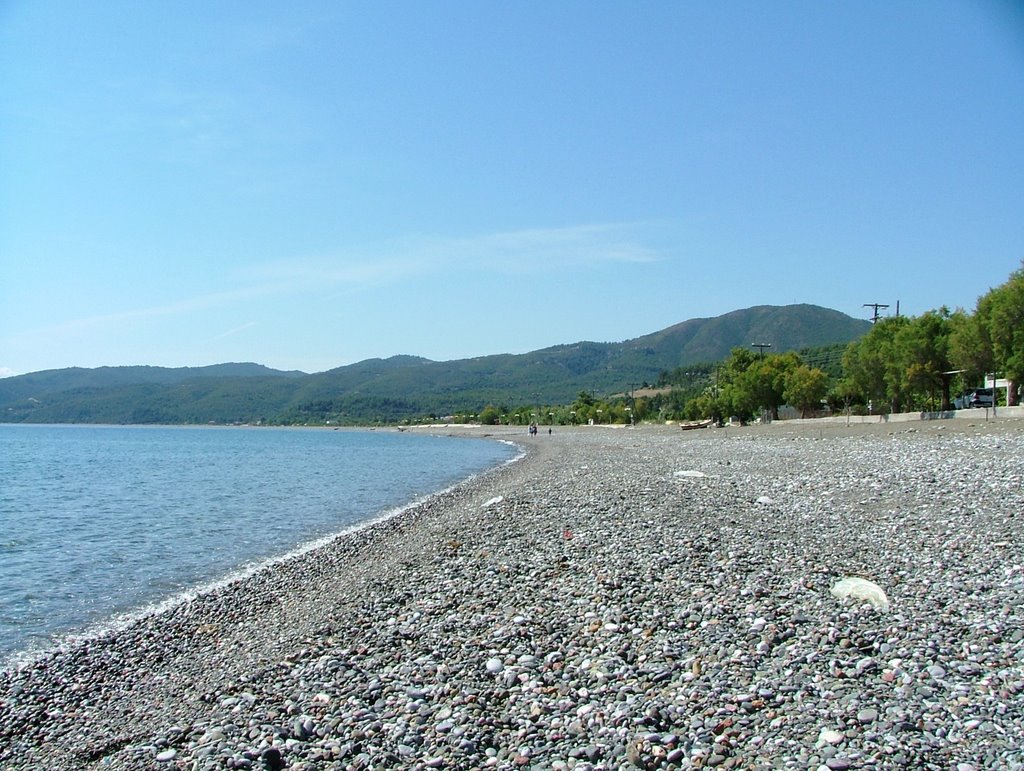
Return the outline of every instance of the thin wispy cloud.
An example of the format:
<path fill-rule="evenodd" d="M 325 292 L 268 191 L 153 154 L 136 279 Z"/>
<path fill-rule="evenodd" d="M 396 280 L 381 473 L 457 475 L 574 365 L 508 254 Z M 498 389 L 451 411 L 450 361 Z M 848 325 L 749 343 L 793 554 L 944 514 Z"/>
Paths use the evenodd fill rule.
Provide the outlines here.
<path fill-rule="evenodd" d="M 72 319 L 30 331 L 18 337 L 45 339 L 52 337 L 65 337 L 88 332 L 99 329 L 130 324 L 153 318 L 194 313 L 224 306 L 272 293 L 272 286 L 258 287 L 254 286 L 203 294 L 171 303 L 138 308 Z"/>
<path fill-rule="evenodd" d="M 258 325 L 256 321 L 251 321 L 221 333 L 210 338 L 211 342 L 223 339 L 237 334 Z"/>
<path fill-rule="evenodd" d="M 505 275 L 530 273 L 542 270 L 550 276 L 561 270 L 579 270 L 610 263 L 651 263 L 662 258 L 636 235 L 637 225 L 609 224 L 499 232 L 461 237 L 413 235 L 337 251 L 331 255 L 280 260 L 256 264 L 230 273 L 224 280 L 231 288 L 184 298 L 174 302 L 128 309 L 69 320 L 27 333 L 32 338 L 65 337 L 161 317 L 170 317 L 239 305 L 262 298 L 292 296 L 311 293 L 356 292 L 417 280 L 423 276 L 470 270 Z M 217 339 L 239 333 L 255 324 L 250 322 L 213 338 Z"/>
<path fill-rule="evenodd" d="M 417 234 L 341 250 L 321 257 L 283 260 L 246 268 L 244 275 L 248 280 L 283 282 L 289 284 L 331 286 L 337 288 L 379 285 L 415 279 L 423 275 L 454 270 L 470 270 L 503 274 L 522 274 L 544 269 L 547 273 L 612 263 L 652 263 L 663 259 L 658 252 L 645 244 L 637 232 L 641 226 L 624 224 L 605 224 L 499 232 L 457 237 Z"/>
<path fill-rule="evenodd" d="M 435 267 L 455 266 L 506 273 L 531 272 L 542 268 L 549 271 L 608 263 L 641 263 L 658 261 L 660 257 L 654 250 L 646 246 L 635 233 L 636 225 L 605 224 L 502 232 L 457 238 L 411 238 L 403 245 L 422 261 L 438 263 Z"/>

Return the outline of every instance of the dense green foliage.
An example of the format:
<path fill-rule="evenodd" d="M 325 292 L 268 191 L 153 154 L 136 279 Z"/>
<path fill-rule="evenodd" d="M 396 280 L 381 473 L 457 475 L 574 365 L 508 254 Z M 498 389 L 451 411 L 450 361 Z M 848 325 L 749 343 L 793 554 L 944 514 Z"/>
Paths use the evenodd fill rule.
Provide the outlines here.
<path fill-rule="evenodd" d="M 953 396 L 981 385 L 993 372 L 1009 380 L 1008 399 L 1015 404 L 1019 384 L 1024 380 L 1024 268 L 1011 274 L 1009 280 L 980 298 L 974 313 L 939 308 L 915 317 L 898 316 L 881 319 L 864 335 L 850 344 L 834 344 L 779 355 L 759 356 L 750 349 L 737 347 L 722 364 L 691 366 L 662 373 L 657 382 L 672 389 L 659 399 L 659 416 L 688 419 L 737 417 L 745 421 L 761 414 L 775 419 L 784 403 L 806 416 L 826 409 L 878 413 L 915 410 L 932 411 L 953 409 Z"/>
<path fill-rule="evenodd" d="M 779 419 L 779 409 L 787 403 L 800 410 L 803 416 L 821 408 L 827 392 L 829 380 L 828 374 L 819 368 L 809 366 L 797 352 L 769 355 L 754 353 L 750 349 L 737 347 L 725 361 L 715 368 L 713 381 L 707 383 L 701 392 L 693 395 L 670 417 L 721 420 L 727 417 L 735 417 L 744 422 L 762 414 L 764 418 Z M 810 348 L 808 358 L 820 355 Z"/>
<path fill-rule="evenodd" d="M 1016 402 L 1017 388 L 1024 379 L 1024 268 L 1013 273 L 1005 283 L 991 290 L 979 299 L 974 314 L 942 308 L 912 318 L 900 317 L 882 320 L 865 336 L 849 347 L 844 362 L 846 377 L 842 389 L 847 398 L 883 411 L 951 409 L 952 394 L 981 385 L 983 379 L 993 373 L 1006 378 L 1011 384 L 1008 391 L 1011 404 Z"/>

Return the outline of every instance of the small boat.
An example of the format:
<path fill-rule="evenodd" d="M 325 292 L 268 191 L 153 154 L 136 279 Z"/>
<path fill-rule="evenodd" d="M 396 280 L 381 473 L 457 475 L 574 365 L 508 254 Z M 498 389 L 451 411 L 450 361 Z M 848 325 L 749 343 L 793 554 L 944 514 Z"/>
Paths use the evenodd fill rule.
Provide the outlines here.
<path fill-rule="evenodd" d="M 708 428 L 713 422 L 712 418 L 704 421 L 694 421 L 682 423 L 679 424 L 682 430 L 691 430 L 693 429 Z"/>

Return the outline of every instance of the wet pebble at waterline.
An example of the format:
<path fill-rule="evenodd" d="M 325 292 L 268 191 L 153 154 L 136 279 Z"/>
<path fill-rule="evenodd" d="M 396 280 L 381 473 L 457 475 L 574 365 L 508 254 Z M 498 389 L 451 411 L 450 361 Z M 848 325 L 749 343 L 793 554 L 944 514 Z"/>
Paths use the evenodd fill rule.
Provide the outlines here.
<path fill-rule="evenodd" d="M 854 436 L 720 430 L 687 436 L 665 430 L 592 430 L 537 437 L 533 456 L 454 490 L 391 520 L 85 647 L 50 657 L 0 683 L 0 758 L 5 768 L 332 769 L 434 768 L 465 769 L 906 768 L 1024 768 L 1024 635 L 1020 521 L 1024 441 L 1019 431 L 895 431 Z"/>

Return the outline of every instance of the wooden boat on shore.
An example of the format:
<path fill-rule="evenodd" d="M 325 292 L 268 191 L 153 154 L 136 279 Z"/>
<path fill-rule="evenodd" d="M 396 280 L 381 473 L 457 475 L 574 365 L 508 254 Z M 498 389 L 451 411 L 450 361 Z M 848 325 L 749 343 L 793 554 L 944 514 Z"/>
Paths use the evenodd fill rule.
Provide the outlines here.
<path fill-rule="evenodd" d="M 713 421 L 712 418 L 704 421 L 694 421 L 682 423 L 679 424 L 682 430 L 691 430 L 695 429 L 706 428 L 712 425 Z"/>

